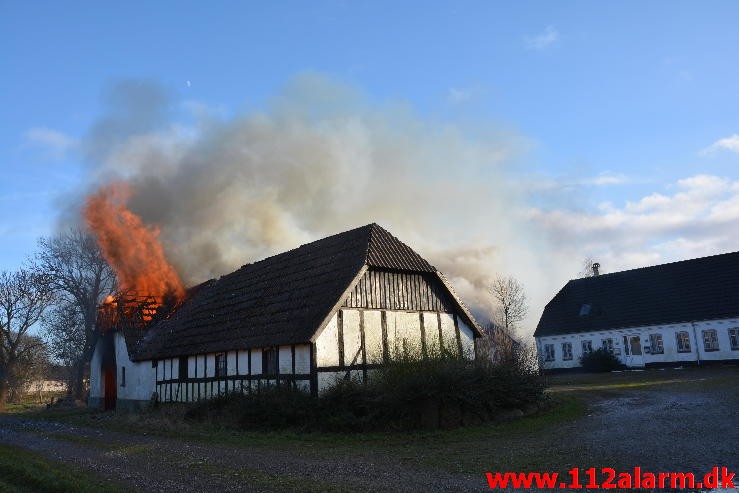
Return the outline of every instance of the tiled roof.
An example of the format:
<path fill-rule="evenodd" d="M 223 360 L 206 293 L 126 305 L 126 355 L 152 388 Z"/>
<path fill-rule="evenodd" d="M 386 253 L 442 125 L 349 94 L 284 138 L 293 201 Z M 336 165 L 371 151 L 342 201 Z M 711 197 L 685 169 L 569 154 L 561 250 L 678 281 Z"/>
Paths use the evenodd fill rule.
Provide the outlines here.
<path fill-rule="evenodd" d="M 739 316 L 739 252 L 735 252 L 654 266 L 569 281 L 546 306 L 533 336 L 540 336 L 586 332 L 608 329 L 705 320 Z M 588 314 L 579 314 L 584 311 L 582 305 L 590 305 Z"/>
<path fill-rule="evenodd" d="M 151 327 L 135 351 L 134 359 L 143 360 L 253 347 L 260 347 L 308 342 L 339 301 L 364 266 L 407 271 L 436 272 L 432 266 L 409 247 L 375 223 L 319 240 L 295 249 L 242 267 L 236 271 L 206 284 L 168 318 Z"/>

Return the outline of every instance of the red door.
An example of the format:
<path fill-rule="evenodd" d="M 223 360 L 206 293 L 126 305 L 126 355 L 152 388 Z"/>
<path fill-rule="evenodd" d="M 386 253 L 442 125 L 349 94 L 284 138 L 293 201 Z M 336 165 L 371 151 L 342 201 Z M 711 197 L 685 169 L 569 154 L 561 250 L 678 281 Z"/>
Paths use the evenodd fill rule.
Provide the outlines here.
<path fill-rule="evenodd" d="M 110 365 L 102 368 L 104 384 L 104 410 L 111 410 L 115 409 L 117 396 L 116 373 L 116 369 L 114 365 Z"/>

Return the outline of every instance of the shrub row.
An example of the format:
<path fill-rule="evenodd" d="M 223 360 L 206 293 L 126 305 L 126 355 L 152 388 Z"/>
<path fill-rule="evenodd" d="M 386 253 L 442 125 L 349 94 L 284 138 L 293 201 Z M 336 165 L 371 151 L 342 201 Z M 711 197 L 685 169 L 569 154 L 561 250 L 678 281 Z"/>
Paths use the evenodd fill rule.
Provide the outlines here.
<path fill-rule="evenodd" d="M 250 429 L 279 429 L 290 428 L 308 431 L 358 431 L 450 427 L 493 420 L 510 410 L 534 408 L 544 400 L 544 388 L 535 370 L 519 365 L 495 365 L 484 362 L 474 362 L 447 354 L 438 354 L 425 357 L 404 355 L 371 372 L 367 383 L 342 378 L 315 397 L 296 389 L 284 386 L 263 387 L 251 394 L 231 394 L 193 404 L 186 414 L 187 419 L 210 422 Z"/>
<path fill-rule="evenodd" d="M 580 363 L 584 370 L 591 372 L 606 372 L 623 369 L 625 366 L 613 353 L 604 348 L 600 348 L 584 355 L 580 359 Z"/>

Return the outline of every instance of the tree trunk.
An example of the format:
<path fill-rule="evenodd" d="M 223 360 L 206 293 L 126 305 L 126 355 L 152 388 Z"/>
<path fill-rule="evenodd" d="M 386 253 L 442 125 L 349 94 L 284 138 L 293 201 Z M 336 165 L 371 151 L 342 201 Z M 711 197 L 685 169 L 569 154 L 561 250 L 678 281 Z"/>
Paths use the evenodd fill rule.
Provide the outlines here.
<path fill-rule="evenodd" d="M 10 388 L 9 383 L 6 379 L 0 379 L 0 411 L 4 411 L 5 407 L 8 397 Z"/>
<path fill-rule="evenodd" d="M 69 390 L 77 400 L 83 400 L 85 391 L 84 386 L 84 374 L 85 364 L 87 360 L 84 358 L 74 364 L 73 373 L 72 385 Z"/>

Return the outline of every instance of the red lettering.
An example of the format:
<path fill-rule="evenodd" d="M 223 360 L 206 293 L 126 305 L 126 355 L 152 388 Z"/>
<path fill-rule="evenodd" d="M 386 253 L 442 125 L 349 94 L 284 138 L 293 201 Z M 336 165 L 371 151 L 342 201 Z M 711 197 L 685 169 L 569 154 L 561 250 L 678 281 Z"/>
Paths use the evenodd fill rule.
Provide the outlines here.
<path fill-rule="evenodd" d="M 656 488 L 656 478 L 654 474 L 649 472 L 645 473 L 644 473 L 642 477 L 641 488 L 647 488 L 652 489 Z"/>

